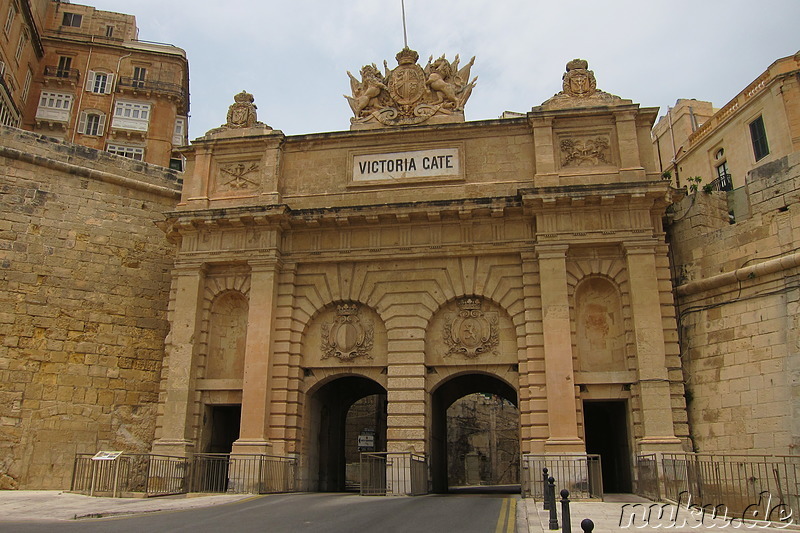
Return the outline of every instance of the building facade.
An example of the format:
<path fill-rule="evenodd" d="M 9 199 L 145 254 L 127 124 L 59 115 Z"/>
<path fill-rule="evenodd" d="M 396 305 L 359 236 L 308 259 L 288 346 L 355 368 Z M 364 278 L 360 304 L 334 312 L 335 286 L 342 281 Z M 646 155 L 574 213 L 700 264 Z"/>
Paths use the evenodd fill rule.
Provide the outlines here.
<path fill-rule="evenodd" d="M 187 144 L 189 99 L 188 90 L 188 64 L 184 50 L 175 46 L 138 40 L 135 16 L 97 10 L 93 7 L 55 1 L 5 0 L 0 3 L 0 16 L 5 22 L 0 52 L 7 71 L 3 123 L 137 160 L 182 169 L 183 162 L 175 147 Z"/>
<path fill-rule="evenodd" d="M 688 178 L 700 177 L 700 182 L 693 183 L 701 187 L 708 186 L 717 190 L 731 190 L 743 187 L 748 173 L 755 168 L 780 159 L 800 149 L 800 91 L 798 77 L 800 73 L 800 51 L 796 54 L 779 59 L 721 109 L 714 109 L 709 102 L 681 99 L 658 121 L 653 130 L 653 138 L 661 169 L 670 173 L 674 184 L 680 188 L 692 184 Z"/>
<path fill-rule="evenodd" d="M 462 69 L 441 63 L 421 68 L 406 50 L 397 55 L 398 67 L 383 74 L 362 69 L 362 81 L 353 81 L 353 131 L 288 137 L 255 120 L 251 95 L 238 94 L 226 124 L 183 149 L 188 161 L 181 200 L 169 217 L 167 235 L 178 244 L 170 303 L 171 332 L 167 342 L 162 397 L 152 452 L 180 456 L 206 451 L 215 436 L 217 414 L 240 417 L 241 426 L 227 437 L 232 452 L 299 456 L 303 489 L 341 491 L 345 473 L 341 441 L 347 408 L 364 395 L 386 395 L 386 450 L 428 454 L 434 489 L 446 489 L 445 410 L 457 399 L 473 392 L 497 393 L 519 407 L 521 453 L 584 454 L 596 447 L 616 450 L 620 470 L 606 486 L 630 491 L 633 452 L 681 450 L 689 441 L 663 216 L 672 196 L 654 160 L 649 132 L 657 112 L 599 90 L 585 60 L 570 61 L 561 92 L 522 117 L 475 122 L 457 120 L 470 87 Z M 618 432 L 585 423 L 586 412 L 608 421 Z M 433 83 L 404 84 L 415 79 L 443 81 L 441 98 Z"/>

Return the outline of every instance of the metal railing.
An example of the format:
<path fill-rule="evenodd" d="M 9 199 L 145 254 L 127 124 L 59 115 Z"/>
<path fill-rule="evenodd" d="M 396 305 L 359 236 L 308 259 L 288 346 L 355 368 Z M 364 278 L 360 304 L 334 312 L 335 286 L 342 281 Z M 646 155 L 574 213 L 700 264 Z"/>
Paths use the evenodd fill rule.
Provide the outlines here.
<path fill-rule="evenodd" d="M 289 457 L 255 454 L 251 455 L 239 454 L 196 454 L 192 460 L 190 491 L 205 493 L 277 493 L 297 491 L 296 474 L 297 461 L 294 457 Z"/>
<path fill-rule="evenodd" d="M 688 453 L 663 454 L 664 498 L 687 505 L 687 498 L 691 497 L 691 504 L 700 505 L 725 506 L 729 512 L 739 516 L 750 511 L 756 510 L 761 513 L 759 519 L 779 520 L 778 513 L 800 512 L 800 456 L 716 455 Z"/>
<path fill-rule="evenodd" d="M 124 454 L 112 460 L 96 460 L 92 454 L 76 454 L 71 485 L 71 491 L 86 493 L 90 495 L 101 494 L 108 494 L 114 497 L 126 493 L 142 493 L 155 495 L 164 494 L 174 494 L 186 492 L 186 477 L 188 462 L 185 458 L 150 454 Z"/>
<path fill-rule="evenodd" d="M 660 487 L 658 475 L 658 459 L 656 454 L 637 455 L 635 459 L 636 469 L 635 493 L 643 497 L 656 501 L 660 500 Z"/>
<path fill-rule="evenodd" d="M 49 65 L 44 67 L 44 76 L 69 80 L 70 80 L 76 84 L 80 76 L 80 70 L 73 68 L 63 68 L 53 65 Z"/>
<path fill-rule="evenodd" d="M 360 495 L 422 495 L 428 493 L 428 468 L 426 455 L 409 452 L 404 453 L 386 452 L 361 452 Z"/>
<path fill-rule="evenodd" d="M 730 174 L 723 174 L 716 179 L 710 182 L 709 186 L 711 190 L 722 191 L 733 191 L 733 186 L 732 179 Z"/>
<path fill-rule="evenodd" d="M 550 455 L 524 454 L 522 458 L 522 478 L 521 487 L 523 496 L 542 500 L 544 496 L 544 490 L 542 474 L 544 468 L 548 468 L 548 475 L 554 477 L 557 489 L 556 494 L 562 489 L 568 489 L 571 499 L 602 499 L 603 493 L 601 460 L 598 454 Z"/>
<path fill-rule="evenodd" d="M 185 91 L 179 84 L 158 81 L 144 80 L 140 80 L 132 77 L 124 76 L 120 76 L 117 83 L 118 87 L 125 87 L 138 90 L 168 94 L 182 98 L 185 98 Z"/>

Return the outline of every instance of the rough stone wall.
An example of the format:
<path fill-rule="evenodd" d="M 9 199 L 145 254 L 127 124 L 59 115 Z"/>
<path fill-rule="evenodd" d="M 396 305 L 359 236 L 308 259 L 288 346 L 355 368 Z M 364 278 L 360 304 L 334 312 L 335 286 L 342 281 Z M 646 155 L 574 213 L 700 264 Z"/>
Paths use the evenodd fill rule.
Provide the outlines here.
<path fill-rule="evenodd" d="M 0 129 L 0 355 L 0 488 L 69 489 L 74 453 L 93 453 L 101 449 L 147 452 L 152 442 L 164 340 L 168 330 L 166 315 L 173 248 L 156 224 L 177 201 L 180 181 L 174 172 L 12 128 Z"/>
<path fill-rule="evenodd" d="M 678 203 L 670 229 L 679 307 L 678 320 L 692 436 L 696 450 L 702 452 L 794 454 L 800 441 L 800 424 L 797 379 L 800 368 L 800 317 L 800 275 L 798 249 L 800 238 L 800 152 L 756 168 L 747 177 L 747 193 L 752 217 L 734 224 L 728 224 L 727 204 L 724 192 L 696 193 Z"/>

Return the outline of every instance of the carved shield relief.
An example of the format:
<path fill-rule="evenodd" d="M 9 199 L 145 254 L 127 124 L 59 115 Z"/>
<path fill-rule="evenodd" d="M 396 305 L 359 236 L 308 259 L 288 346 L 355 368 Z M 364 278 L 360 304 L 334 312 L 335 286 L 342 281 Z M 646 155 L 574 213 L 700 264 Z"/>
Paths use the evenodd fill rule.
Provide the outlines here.
<path fill-rule="evenodd" d="M 459 313 L 445 322 L 444 329 L 444 342 L 449 347 L 445 357 L 459 354 L 469 358 L 475 358 L 485 353 L 493 353 L 499 344 L 498 319 L 496 313 L 486 313 L 481 310 L 481 300 L 476 297 L 467 297 L 458 301 Z"/>
<path fill-rule="evenodd" d="M 391 72 L 388 82 L 388 87 L 390 94 L 395 101 L 402 105 L 410 105 L 415 103 L 422 97 L 425 90 L 425 75 L 423 70 L 419 65 L 413 64 L 401 64 Z"/>
<path fill-rule="evenodd" d="M 322 360 L 331 357 L 335 357 L 342 361 L 351 361 L 359 357 L 372 358 L 370 351 L 373 346 L 373 324 L 360 320 L 358 304 L 346 304 L 337 305 L 337 316 L 333 323 L 322 324 Z"/>

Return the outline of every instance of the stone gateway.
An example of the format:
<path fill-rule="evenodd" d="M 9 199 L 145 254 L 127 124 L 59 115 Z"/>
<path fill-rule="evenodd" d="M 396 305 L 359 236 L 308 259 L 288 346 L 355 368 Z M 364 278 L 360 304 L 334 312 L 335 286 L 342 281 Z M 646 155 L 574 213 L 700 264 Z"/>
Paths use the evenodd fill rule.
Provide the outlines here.
<path fill-rule="evenodd" d="M 373 66 L 364 67 L 362 83 L 353 78 L 353 131 L 291 136 L 254 121 L 213 130 L 182 151 L 188 162 L 181 199 L 165 225 L 168 238 L 178 246 L 170 298 L 170 322 L 153 453 L 184 456 L 207 451 L 222 439 L 234 453 L 265 453 L 297 456 L 303 490 L 343 490 L 346 470 L 341 450 L 347 409 L 361 398 L 377 394 L 385 404 L 385 424 L 374 437 L 378 451 L 427 454 L 434 489 L 447 489 L 444 412 L 455 400 L 473 392 L 495 393 L 518 407 L 520 453 L 585 454 L 592 446 L 620 450 L 621 472 L 606 481 L 607 490 L 631 490 L 631 452 L 680 451 L 687 447 L 688 430 L 663 218 L 672 196 L 654 161 L 649 132 L 658 112 L 595 89 L 594 75 L 585 61 L 570 62 L 562 92 L 520 117 L 464 123 L 462 109 L 473 84 L 467 68 L 441 58 L 421 69 L 414 51 L 398 53 L 399 68 L 383 75 Z M 388 108 L 410 113 L 395 122 L 377 119 Z M 253 98 L 238 95 L 236 116 L 246 115 Z M 239 426 L 225 431 L 213 419 L 234 416 Z M 438 112 L 412 114 L 414 105 Z"/>

